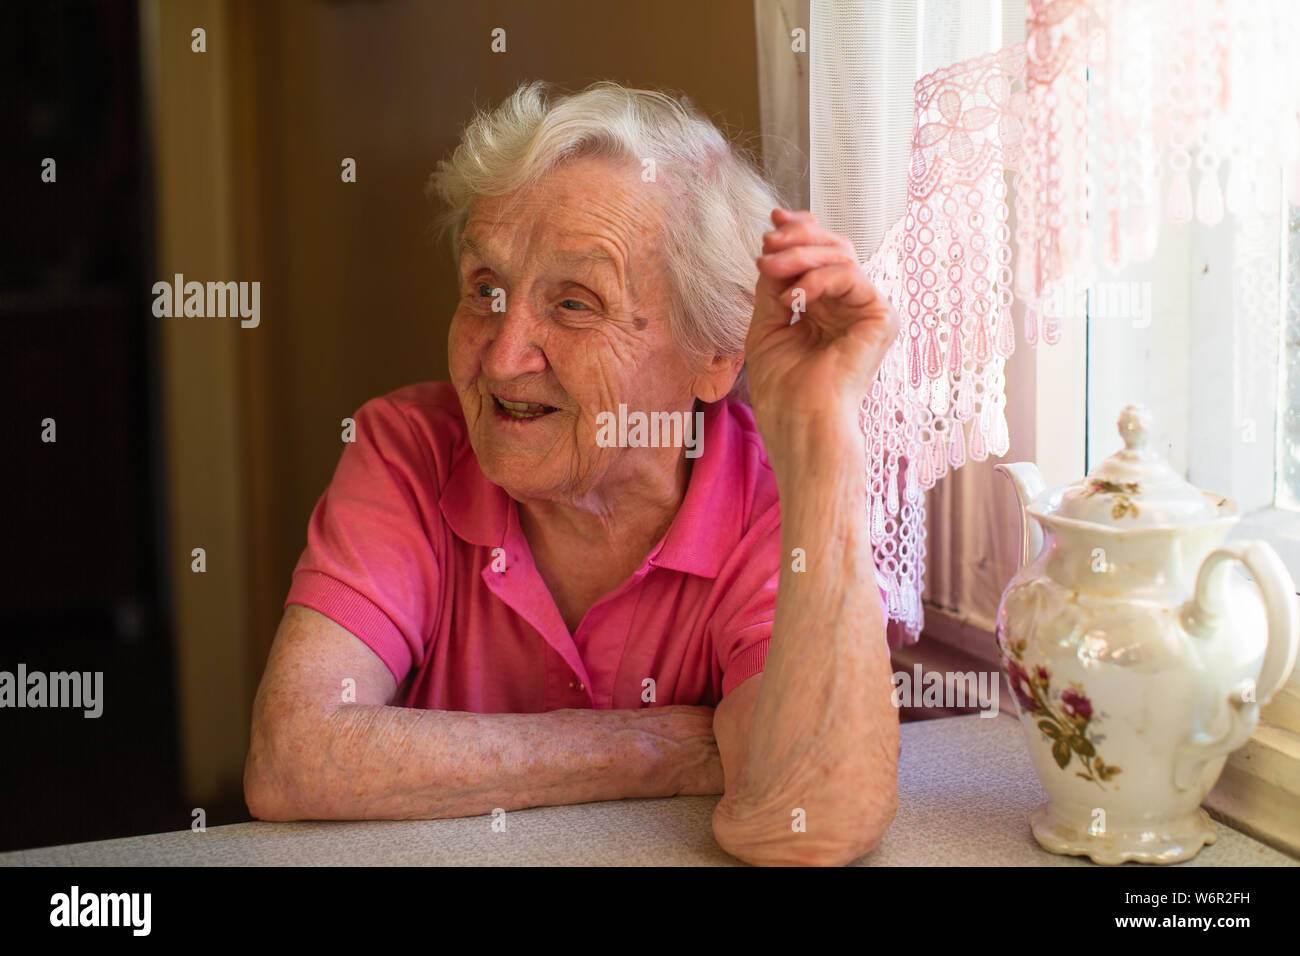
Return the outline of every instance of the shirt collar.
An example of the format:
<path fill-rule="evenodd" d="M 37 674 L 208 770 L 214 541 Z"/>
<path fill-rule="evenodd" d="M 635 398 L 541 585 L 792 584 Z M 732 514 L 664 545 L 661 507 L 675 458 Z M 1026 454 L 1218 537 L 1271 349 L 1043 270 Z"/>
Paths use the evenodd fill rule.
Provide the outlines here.
<path fill-rule="evenodd" d="M 455 534 L 469 543 L 486 547 L 500 547 L 506 545 L 510 500 L 504 490 L 487 479 L 479 467 L 476 456 L 467 438 L 464 445 L 463 453 L 453 466 L 439 500 L 439 506 L 445 520 Z"/>
<path fill-rule="evenodd" d="M 739 539 L 743 488 L 743 449 L 726 401 L 703 405 L 703 434 L 699 447 L 701 454 L 693 462 L 691 475 L 683 501 L 664 539 L 651 551 L 648 561 L 652 565 L 712 578 L 716 576 Z"/>
<path fill-rule="evenodd" d="M 742 437 L 725 401 L 702 405 L 703 424 L 699 458 L 694 459 L 686 494 L 664 538 L 651 551 L 644 564 L 712 578 L 716 576 L 739 538 L 742 501 L 748 490 L 742 487 L 744 475 Z M 453 466 L 439 500 L 440 511 L 454 533 L 468 543 L 490 548 L 506 546 L 513 502 L 504 490 L 486 478 L 467 439 L 462 455 Z"/>

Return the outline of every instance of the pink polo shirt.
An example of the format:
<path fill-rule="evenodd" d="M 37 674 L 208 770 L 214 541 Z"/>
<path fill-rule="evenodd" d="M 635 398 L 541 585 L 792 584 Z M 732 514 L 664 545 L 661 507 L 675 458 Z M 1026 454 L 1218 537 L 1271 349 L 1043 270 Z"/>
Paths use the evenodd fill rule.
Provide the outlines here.
<path fill-rule="evenodd" d="M 417 383 L 367 402 L 355 413 L 355 442 L 346 444 L 332 481 L 311 514 L 306 547 L 297 565 L 285 604 L 305 604 L 331 618 L 368 645 L 391 669 L 406 707 L 486 713 L 525 713 L 567 708 L 639 708 L 658 704 L 715 704 L 748 677 L 763 671 L 771 633 L 781 556 L 777 487 L 749 406 L 725 401 L 705 406 L 702 453 L 695 461 L 685 498 L 665 537 L 653 547 L 635 573 L 592 606 L 571 635 L 534 564 L 513 499 L 483 476 L 473 452 L 457 396 L 449 383 Z"/>

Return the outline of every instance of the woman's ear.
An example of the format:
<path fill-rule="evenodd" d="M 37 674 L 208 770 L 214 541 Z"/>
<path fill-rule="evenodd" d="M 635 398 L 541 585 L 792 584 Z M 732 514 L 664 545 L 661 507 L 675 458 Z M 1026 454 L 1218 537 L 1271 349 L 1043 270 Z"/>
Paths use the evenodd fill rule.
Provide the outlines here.
<path fill-rule="evenodd" d="M 724 355 L 716 353 L 698 374 L 692 384 L 692 391 L 696 398 L 705 403 L 711 403 L 721 399 L 729 394 L 744 363 L 744 354 Z"/>

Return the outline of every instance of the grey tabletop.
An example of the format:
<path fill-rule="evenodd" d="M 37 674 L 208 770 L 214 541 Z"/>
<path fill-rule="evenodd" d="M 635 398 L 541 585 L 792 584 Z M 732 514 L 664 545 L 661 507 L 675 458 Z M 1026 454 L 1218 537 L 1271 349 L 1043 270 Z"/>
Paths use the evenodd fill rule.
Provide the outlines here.
<path fill-rule="evenodd" d="M 0 865 L 112 866 L 275 865 L 306 866 L 403 865 L 741 865 L 716 846 L 709 821 L 718 797 L 680 797 L 656 800 L 627 800 L 508 812 L 496 824 L 491 816 L 428 821 L 249 823 L 28 850 L 0 854 Z M 900 810 L 882 843 L 855 866 L 919 865 L 1093 866 L 1088 860 L 1051 854 L 1039 848 L 1029 829 L 1028 814 L 1047 797 L 1034 774 L 1016 720 L 1005 713 L 996 717 L 964 716 L 903 724 L 899 777 Z M 1218 840 L 1182 866 L 1296 866 L 1298 861 L 1220 823 Z"/>

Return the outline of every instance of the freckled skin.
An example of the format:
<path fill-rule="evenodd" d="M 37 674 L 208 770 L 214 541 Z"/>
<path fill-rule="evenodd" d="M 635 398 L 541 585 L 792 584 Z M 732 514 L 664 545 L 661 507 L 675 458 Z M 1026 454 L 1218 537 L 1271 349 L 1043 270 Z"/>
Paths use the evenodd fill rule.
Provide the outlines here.
<path fill-rule="evenodd" d="M 519 502 L 522 525 L 541 573 L 572 630 L 588 607 L 632 573 L 667 529 L 685 493 L 690 462 L 680 449 L 599 447 L 599 415 L 625 405 L 630 410 L 692 413 L 696 397 L 709 403 L 727 394 L 741 365 L 741 356 L 717 357 L 707 368 L 683 355 L 672 336 L 669 313 L 671 285 L 658 246 L 664 209 L 660 185 L 641 181 L 639 165 L 586 157 L 564 163 L 534 186 L 507 196 L 481 198 L 473 204 L 464 233 L 481 251 L 463 250 L 460 265 L 461 297 L 449 332 L 449 374 L 460 399 L 473 448 L 484 474 Z M 493 394 L 509 399 L 539 402 L 559 410 L 527 424 L 499 421 Z M 610 255 L 614 263 L 573 262 L 560 253 L 594 250 Z M 491 289 L 505 289 L 506 310 L 493 312 Z"/>

